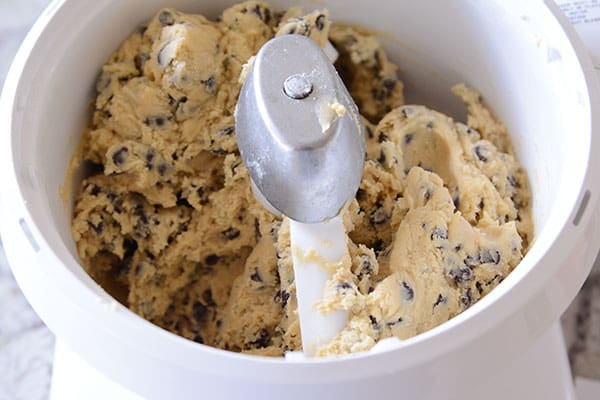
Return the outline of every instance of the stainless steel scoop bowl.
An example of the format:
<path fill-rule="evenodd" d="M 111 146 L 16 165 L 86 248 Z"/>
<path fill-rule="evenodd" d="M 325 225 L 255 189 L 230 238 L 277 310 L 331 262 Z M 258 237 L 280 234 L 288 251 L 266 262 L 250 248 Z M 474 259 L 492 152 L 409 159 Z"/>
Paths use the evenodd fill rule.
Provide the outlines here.
<path fill-rule="evenodd" d="M 362 177 L 365 149 L 363 128 L 357 108 L 327 55 L 313 40 L 301 35 L 284 35 L 268 41 L 260 50 L 243 85 L 236 109 L 236 136 L 241 155 L 260 197 L 276 210 L 297 222 L 312 223 L 323 221 L 338 215 L 345 203 L 354 197 Z"/>

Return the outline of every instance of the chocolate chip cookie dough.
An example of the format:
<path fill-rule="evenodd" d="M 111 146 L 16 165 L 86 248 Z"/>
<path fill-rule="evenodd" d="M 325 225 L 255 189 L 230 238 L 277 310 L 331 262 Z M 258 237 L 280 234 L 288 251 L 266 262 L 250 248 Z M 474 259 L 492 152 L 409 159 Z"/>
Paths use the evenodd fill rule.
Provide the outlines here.
<path fill-rule="evenodd" d="M 396 336 L 404 340 L 454 317 L 494 288 L 519 262 L 533 237 L 527 177 L 515 159 L 507 130 L 483 104 L 477 92 L 461 84 L 453 89 L 468 106 L 469 116 L 466 126 L 423 106 L 404 105 L 402 82 L 398 78 L 399 67 L 390 61 L 375 36 L 368 31 L 331 22 L 325 9 L 306 14 L 299 7 L 276 13 L 265 3 L 250 1 L 227 8 L 216 21 L 170 9 L 160 10 L 152 20 L 135 31 L 104 64 L 98 80 L 93 118 L 82 138 L 83 162 L 91 173 L 81 183 L 75 202 L 72 230 L 82 264 L 93 278 L 123 304 L 142 317 L 174 333 L 205 344 L 233 351 L 280 357 L 287 350 L 301 350 L 288 222 L 276 219 L 253 198 L 248 174 L 237 151 L 233 112 L 241 86 L 239 79 L 242 68 L 269 38 L 283 34 L 305 34 L 324 47 L 329 39 L 340 54 L 336 66 L 363 115 L 367 145 L 363 179 L 354 201 L 343 211 L 352 265 L 329 282 L 320 306 L 323 310 L 348 309 L 350 316 L 347 326 L 319 355 L 340 354 L 367 350 L 383 337 Z"/>

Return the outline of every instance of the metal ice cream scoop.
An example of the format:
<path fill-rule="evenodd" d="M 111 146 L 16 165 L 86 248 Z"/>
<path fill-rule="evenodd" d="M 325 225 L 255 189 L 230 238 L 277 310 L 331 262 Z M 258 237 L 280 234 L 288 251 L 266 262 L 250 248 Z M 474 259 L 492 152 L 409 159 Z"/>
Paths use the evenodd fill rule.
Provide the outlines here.
<path fill-rule="evenodd" d="M 304 356 L 313 356 L 346 326 L 348 315 L 346 311 L 339 310 L 325 314 L 320 312 L 317 305 L 323 297 L 326 284 L 334 275 L 333 268 L 349 267 L 349 257 L 343 222 L 339 213 L 344 204 L 354 197 L 362 177 L 365 149 L 363 129 L 357 109 L 326 53 L 311 40 L 301 35 L 284 35 L 266 43 L 256 57 L 242 88 L 236 109 L 236 134 L 241 156 L 251 176 L 255 196 L 269 208 L 290 218 L 290 235 L 298 308 Z"/>
<path fill-rule="evenodd" d="M 363 129 L 357 108 L 325 52 L 312 39 L 299 35 L 283 35 L 268 42 L 261 48 L 245 81 L 236 107 L 236 134 L 241 156 L 260 195 L 276 210 L 296 221 L 308 223 L 316 223 L 336 216 L 347 201 L 354 197 L 362 176 L 365 148 Z"/>

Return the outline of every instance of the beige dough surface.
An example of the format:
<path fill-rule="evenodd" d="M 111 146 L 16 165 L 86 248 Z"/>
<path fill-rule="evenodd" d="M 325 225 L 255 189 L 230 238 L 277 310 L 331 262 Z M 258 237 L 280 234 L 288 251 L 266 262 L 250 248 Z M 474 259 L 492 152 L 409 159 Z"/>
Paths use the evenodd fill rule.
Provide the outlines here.
<path fill-rule="evenodd" d="M 347 309 L 350 317 L 346 328 L 328 345 L 320 350 L 320 355 L 339 354 L 368 350 L 381 338 L 395 336 L 404 339 L 426 331 L 457 315 L 490 291 L 514 269 L 533 239 L 527 176 L 515 159 L 507 130 L 484 105 L 477 92 L 461 84 L 452 90 L 464 100 L 470 114 L 466 125 L 423 106 L 404 105 L 403 84 L 397 77 L 401 69 L 389 60 L 375 35 L 362 29 L 330 22 L 326 9 L 307 13 L 296 7 L 279 13 L 264 3 L 251 1 L 227 8 L 216 21 L 170 9 L 160 10 L 152 20 L 135 30 L 108 59 L 99 76 L 92 121 L 82 137 L 82 161 L 89 173 L 77 192 L 71 231 L 81 260 L 88 273 L 115 298 L 142 317 L 174 333 L 198 342 L 237 352 L 279 356 L 289 350 L 301 350 L 288 222 L 276 219 L 253 198 L 248 174 L 237 151 L 233 113 L 241 86 L 239 79 L 243 66 L 272 36 L 293 33 L 308 36 L 324 47 L 328 38 L 340 53 L 336 66 L 363 115 L 367 151 L 363 179 L 354 201 L 343 211 L 352 265 L 333 276 L 319 305 L 322 310 Z"/>

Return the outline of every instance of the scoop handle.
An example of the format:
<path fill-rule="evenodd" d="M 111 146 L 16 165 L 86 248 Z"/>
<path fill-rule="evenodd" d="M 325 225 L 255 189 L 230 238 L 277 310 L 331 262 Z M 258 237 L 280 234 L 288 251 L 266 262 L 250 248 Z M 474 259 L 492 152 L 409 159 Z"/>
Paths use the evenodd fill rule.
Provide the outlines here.
<path fill-rule="evenodd" d="M 326 282 L 332 277 L 332 273 L 325 263 L 335 263 L 345 259 L 349 256 L 344 227 L 341 216 L 337 216 L 326 222 L 307 224 L 290 220 L 290 235 L 298 305 L 298 310 L 304 355 L 313 356 L 319 347 L 327 344 L 345 327 L 349 314 L 341 309 L 326 315 L 322 313 L 316 308 L 316 304 L 323 299 Z"/>

